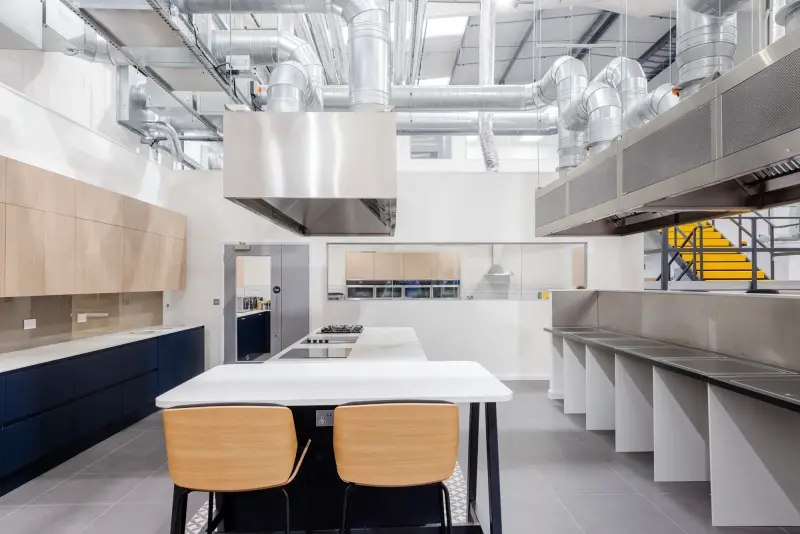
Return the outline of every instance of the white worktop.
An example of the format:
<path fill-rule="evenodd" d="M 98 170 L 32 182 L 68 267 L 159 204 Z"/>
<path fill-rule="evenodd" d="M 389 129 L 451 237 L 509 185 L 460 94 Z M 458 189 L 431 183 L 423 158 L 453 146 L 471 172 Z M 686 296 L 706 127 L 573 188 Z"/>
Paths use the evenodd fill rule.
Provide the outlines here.
<path fill-rule="evenodd" d="M 386 328 L 366 327 L 355 344 L 332 345 L 328 348 L 351 348 L 350 356 L 344 359 L 294 360 L 271 360 L 262 364 L 252 363 L 233 364 L 218 366 L 159 396 L 156 400 L 157 407 L 165 408 L 193 404 L 245 403 L 274 403 L 290 406 L 333 406 L 356 401 L 401 400 L 443 400 L 458 403 L 511 401 L 512 391 L 478 363 L 469 361 L 428 361 L 413 328 Z M 291 347 L 309 347 L 300 341 Z"/>
<path fill-rule="evenodd" d="M 238 319 L 239 318 L 245 317 L 249 316 L 262 313 L 266 313 L 270 311 L 271 310 L 247 310 L 249 311 L 237 312 L 236 314 Z"/>
<path fill-rule="evenodd" d="M 10 352 L 0 353 L 0 374 L 32 366 L 51 362 L 80 355 L 123 345 L 196 328 L 202 325 L 191 325 L 189 326 L 157 326 L 70 341 Z"/>
<path fill-rule="evenodd" d="M 279 358 L 294 348 L 323 349 L 346 349 L 351 351 L 347 358 L 335 359 L 320 358 L 307 363 L 338 365 L 366 361 L 427 361 L 426 356 L 413 328 L 409 327 L 365 327 L 361 334 L 320 334 L 318 330 L 305 337 L 265 362 L 269 364 L 298 364 L 299 360 L 283 360 Z M 303 342 L 309 337 L 317 337 L 322 336 L 334 338 L 340 336 L 358 336 L 358 340 L 354 343 L 330 344 L 307 344 Z"/>

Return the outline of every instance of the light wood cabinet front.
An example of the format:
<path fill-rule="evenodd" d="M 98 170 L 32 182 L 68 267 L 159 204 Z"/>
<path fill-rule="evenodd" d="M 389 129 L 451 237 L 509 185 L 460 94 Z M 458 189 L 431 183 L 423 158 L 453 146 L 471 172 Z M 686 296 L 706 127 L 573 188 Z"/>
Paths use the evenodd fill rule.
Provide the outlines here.
<path fill-rule="evenodd" d="M 156 222 L 153 220 L 155 216 L 155 207 L 145 202 L 129 197 L 124 197 L 123 204 L 123 226 L 128 229 L 132 229 L 147 232 L 152 227 L 156 227 Z"/>
<path fill-rule="evenodd" d="M 185 241 L 167 236 L 159 236 L 160 240 L 160 271 L 158 283 L 160 290 L 181 290 L 185 289 Z"/>
<path fill-rule="evenodd" d="M 77 218 L 119 226 L 123 226 L 123 214 L 124 196 L 111 191 L 82 182 L 76 180 L 76 201 L 75 214 Z"/>
<path fill-rule="evenodd" d="M 8 297 L 45 295 L 45 213 L 41 211 L 12 205 L 6 205 L 6 229 L 5 258 L 6 262 L 5 285 L 5 292 Z"/>
<path fill-rule="evenodd" d="M 45 295 L 58 295 L 71 294 L 75 292 L 76 263 L 76 218 L 52 213 L 45 213 Z"/>
<path fill-rule="evenodd" d="M 92 221 L 77 219 L 76 224 L 76 293 L 80 294 L 93 293 L 122 293 L 123 257 L 123 228 L 116 226 Z"/>
<path fill-rule="evenodd" d="M 437 278 L 438 266 L 437 253 L 429 252 L 414 252 L 403 254 L 403 276 L 405 280 L 433 280 Z"/>
<path fill-rule="evenodd" d="M 6 203 L 62 215 L 75 216 L 75 180 L 53 173 L 49 171 L 13 160 L 6 160 Z"/>
<path fill-rule="evenodd" d="M 1 156 L 0 157 L 0 203 L 5 203 L 6 176 L 7 163 L 7 159 Z"/>
<path fill-rule="evenodd" d="M 399 253 L 375 253 L 375 280 L 403 280 L 404 273 L 403 270 L 403 254 Z"/>
<path fill-rule="evenodd" d="M 6 273 L 5 264 L 6 263 L 5 256 L 5 250 L 6 246 L 5 239 L 6 234 L 5 229 L 6 220 L 5 211 L 5 204 L 0 203 L 0 297 L 5 297 L 5 271 Z M 3 163 L 0 159 L 0 166 Z"/>
<path fill-rule="evenodd" d="M 154 291 L 159 290 L 159 281 L 161 270 L 160 263 L 160 239 L 158 235 L 125 228 L 123 232 L 123 292 Z"/>
<path fill-rule="evenodd" d="M 437 279 L 442 280 L 460 280 L 460 258 L 458 253 L 454 252 L 443 252 L 437 254 L 437 259 L 438 263 L 437 268 Z"/>
<path fill-rule="evenodd" d="M 346 280 L 375 280 L 375 253 L 371 252 L 347 252 L 346 257 Z"/>

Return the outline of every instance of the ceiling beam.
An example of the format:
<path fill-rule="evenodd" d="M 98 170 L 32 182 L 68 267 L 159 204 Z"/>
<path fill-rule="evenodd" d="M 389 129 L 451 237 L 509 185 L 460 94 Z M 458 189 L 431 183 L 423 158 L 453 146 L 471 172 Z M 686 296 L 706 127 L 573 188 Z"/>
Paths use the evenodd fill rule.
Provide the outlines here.
<path fill-rule="evenodd" d="M 531 22 L 526 30 L 508 64 L 498 82 L 501 85 L 505 84 L 507 78 L 515 63 L 518 59 L 523 49 L 533 32 L 537 19 L 541 19 L 541 10 L 537 10 Z"/>
<path fill-rule="evenodd" d="M 578 42 L 581 44 L 596 44 L 606 33 L 619 17 L 619 13 L 606 11 L 602 11 L 595 19 L 585 33 L 581 37 Z M 577 59 L 583 59 L 589 52 L 589 48 L 583 48 L 574 52 L 571 54 Z"/>
<path fill-rule="evenodd" d="M 675 25 L 638 58 L 639 63 L 643 65 L 647 75 L 648 81 L 652 79 L 665 70 L 674 62 L 676 51 L 675 41 L 676 33 L 676 26 Z"/>

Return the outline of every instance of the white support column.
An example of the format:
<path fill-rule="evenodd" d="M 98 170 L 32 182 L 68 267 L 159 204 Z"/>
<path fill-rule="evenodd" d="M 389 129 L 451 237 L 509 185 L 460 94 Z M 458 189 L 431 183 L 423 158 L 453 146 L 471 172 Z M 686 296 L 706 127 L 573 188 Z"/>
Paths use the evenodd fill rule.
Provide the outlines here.
<path fill-rule="evenodd" d="M 586 412 L 586 376 L 585 359 L 586 345 L 582 343 L 565 338 L 563 348 L 564 368 L 564 414 L 582 414 Z"/>
<path fill-rule="evenodd" d="M 705 382 L 657 367 L 653 367 L 653 413 L 654 447 L 654 478 L 656 482 L 695 481 L 709 481 L 708 448 L 708 411 L 707 386 Z"/>
<path fill-rule="evenodd" d="M 617 452 L 640 452 L 653 451 L 653 409 L 652 405 L 653 389 L 653 377 L 652 364 L 647 361 L 615 353 L 615 440 Z"/>
<path fill-rule="evenodd" d="M 550 382 L 550 386 L 548 392 L 549 399 L 564 399 L 564 358 L 563 354 L 564 338 L 554 333 L 552 335 L 552 342 L 551 357 L 552 365 Z"/>
<path fill-rule="evenodd" d="M 615 430 L 615 359 L 613 350 L 587 345 L 586 350 L 586 430 Z"/>
<path fill-rule="evenodd" d="M 800 414 L 739 394 L 709 384 L 708 389 L 712 516 L 712 526 L 800 526 L 800 460 L 797 455 L 800 450 Z"/>

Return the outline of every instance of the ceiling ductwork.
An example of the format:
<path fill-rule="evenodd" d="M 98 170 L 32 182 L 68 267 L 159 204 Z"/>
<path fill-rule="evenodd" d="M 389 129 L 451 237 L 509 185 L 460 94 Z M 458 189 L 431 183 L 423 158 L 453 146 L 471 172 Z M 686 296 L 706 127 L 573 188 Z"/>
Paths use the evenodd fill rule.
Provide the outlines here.
<path fill-rule="evenodd" d="M 785 27 L 787 32 L 791 32 L 800 29 L 800 0 L 785 0 L 785 5 L 778 10 L 775 19 L 777 23 Z"/>
<path fill-rule="evenodd" d="M 479 36 L 479 56 L 478 81 L 480 85 L 490 87 L 495 85 L 496 11 L 495 0 L 481 0 Z M 499 157 L 493 136 L 492 113 L 488 111 L 480 111 L 478 115 L 479 123 L 479 139 L 485 167 L 487 171 L 499 172 Z"/>
<path fill-rule="evenodd" d="M 450 113 L 396 113 L 397 129 L 397 135 L 477 135 L 479 131 L 479 112 L 452 112 Z M 527 135 L 536 136 L 555 135 L 558 130 L 557 110 L 553 107 L 538 111 L 518 112 L 497 112 L 493 114 L 493 134 L 503 136 L 514 136 Z"/>
<path fill-rule="evenodd" d="M 625 235 L 710 218 L 797 202 L 800 196 L 800 32 L 792 32 L 743 62 L 728 73 L 700 88 L 692 95 L 647 123 L 629 132 L 597 156 L 536 193 L 536 236 L 604 235 Z M 645 100 L 652 111 L 666 96 L 660 87 Z M 637 105 L 637 115 L 643 110 Z"/>

